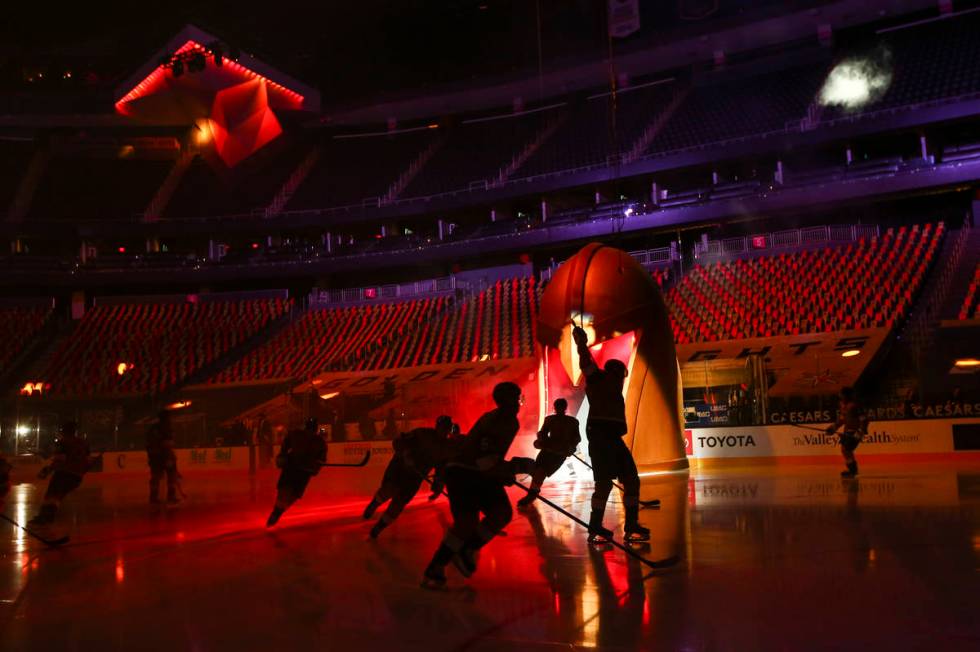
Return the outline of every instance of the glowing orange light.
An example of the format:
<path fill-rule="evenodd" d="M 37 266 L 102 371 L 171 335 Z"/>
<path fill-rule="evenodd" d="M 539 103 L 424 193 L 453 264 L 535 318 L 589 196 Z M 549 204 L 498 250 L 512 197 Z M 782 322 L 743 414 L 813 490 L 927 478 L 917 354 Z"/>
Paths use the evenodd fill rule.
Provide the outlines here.
<path fill-rule="evenodd" d="M 195 142 L 199 145 L 207 145 L 212 139 L 212 134 L 210 122 L 209 120 L 200 120 L 194 132 Z"/>
<path fill-rule="evenodd" d="M 22 395 L 30 396 L 34 394 L 42 394 L 45 390 L 50 388 L 49 384 L 42 382 L 26 382 L 23 387 L 19 389 L 19 394 Z"/>
<path fill-rule="evenodd" d="M 193 403 L 189 400 L 185 400 L 183 401 L 178 401 L 170 404 L 165 407 L 169 410 L 173 410 L 182 409 L 188 407 Z"/>
<path fill-rule="evenodd" d="M 439 127 L 439 125 L 434 123 L 432 124 L 427 125 L 427 129 L 438 129 Z"/>
<path fill-rule="evenodd" d="M 118 557 L 116 561 L 115 568 L 115 577 L 117 583 L 121 583 L 124 581 L 125 577 L 124 563 L 121 557 Z"/>
<path fill-rule="evenodd" d="M 846 358 L 849 357 L 853 357 L 858 355 L 862 352 L 857 349 L 851 349 L 845 351 L 841 353 L 841 356 Z"/>
<path fill-rule="evenodd" d="M 125 375 L 129 371 L 133 370 L 134 366 L 132 363 L 120 362 L 117 365 L 116 370 L 118 375 L 121 376 Z"/>
<path fill-rule="evenodd" d="M 335 391 L 334 392 L 330 392 L 326 394 L 321 394 L 320 397 L 323 400 L 329 400 L 339 395 L 339 392 Z"/>

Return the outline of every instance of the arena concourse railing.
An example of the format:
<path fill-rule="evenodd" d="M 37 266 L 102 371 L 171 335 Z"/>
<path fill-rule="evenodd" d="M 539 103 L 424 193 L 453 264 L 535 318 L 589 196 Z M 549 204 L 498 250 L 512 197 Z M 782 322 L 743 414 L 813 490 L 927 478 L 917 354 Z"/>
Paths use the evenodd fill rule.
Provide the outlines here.
<path fill-rule="evenodd" d="M 826 225 L 714 240 L 707 240 L 694 243 L 694 258 L 700 260 L 774 249 L 786 249 L 833 242 L 847 242 L 856 241 L 862 238 L 872 238 L 880 236 L 880 228 L 876 225 Z"/>
<path fill-rule="evenodd" d="M 459 283 L 455 276 L 449 276 L 405 283 L 333 289 L 317 289 L 310 294 L 309 303 L 311 307 L 324 306 L 335 306 L 344 304 L 375 303 L 401 299 L 428 298 L 437 295 L 455 293 L 457 289 L 464 289 L 464 284 Z"/>

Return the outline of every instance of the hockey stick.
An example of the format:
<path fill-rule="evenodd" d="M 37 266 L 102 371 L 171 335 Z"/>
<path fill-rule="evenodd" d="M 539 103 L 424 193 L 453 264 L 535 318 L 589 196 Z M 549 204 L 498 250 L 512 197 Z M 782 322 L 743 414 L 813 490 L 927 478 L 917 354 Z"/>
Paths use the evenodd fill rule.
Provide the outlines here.
<path fill-rule="evenodd" d="M 662 505 L 660 499 L 654 499 L 649 501 L 639 500 L 639 505 L 643 508 L 658 508 Z M 575 453 L 571 453 L 573 457 L 590 469 L 594 471 L 593 467 L 587 462 Z M 613 486 L 625 494 L 625 488 L 620 484 L 614 481 L 612 482 Z"/>
<path fill-rule="evenodd" d="M 324 467 L 361 467 L 365 466 L 368 462 L 371 456 L 370 450 L 365 452 L 364 458 L 360 462 L 354 463 L 320 463 L 319 466 Z"/>
<path fill-rule="evenodd" d="M 20 524 L 2 513 L 0 517 L 14 526 L 22 530 L 30 536 L 40 541 L 46 545 L 53 547 L 64 545 L 69 541 L 70 537 L 66 535 L 56 539 L 47 539 L 34 531 Z"/>
<path fill-rule="evenodd" d="M 617 548 L 651 568 L 656 569 L 666 568 L 676 564 L 679 560 L 679 556 L 673 556 L 660 560 L 655 561 L 648 559 L 629 547 L 610 538 L 607 542 L 612 546 Z M 537 499 L 575 522 L 588 530 L 590 526 L 585 521 L 577 517 L 548 499 L 538 495 Z M 514 484 L 526 493 L 530 494 L 531 490 L 525 485 L 515 479 Z"/>

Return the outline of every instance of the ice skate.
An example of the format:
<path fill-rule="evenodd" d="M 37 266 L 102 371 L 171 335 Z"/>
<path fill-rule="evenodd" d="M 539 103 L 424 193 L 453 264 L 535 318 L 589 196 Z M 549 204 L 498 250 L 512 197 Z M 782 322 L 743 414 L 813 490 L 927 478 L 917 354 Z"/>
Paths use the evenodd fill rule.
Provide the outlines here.
<path fill-rule="evenodd" d="M 478 557 L 478 552 L 466 547 L 464 547 L 453 556 L 452 563 L 463 576 L 467 578 L 471 577 L 477 569 Z"/>
<path fill-rule="evenodd" d="M 613 539 L 613 532 L 603 526 L 602 522 L 604 513 L 604 510 L 593 509 L 590 517 L 589 526 L 589 533 L 587 541 L 590 545 L 601 545 L 607 543 Z"/>
<path fill-rule="evenodd" d="M 437 566 L 430 565 L 425 570 L 420 587 L 431 590 L 437 590 L 445 588 L 447 580 L 444 568 Z"/>
<path fill-rule="evenodd" d="M 370 539 L 377 539 L 380 534 L 386 527 L 383 521 L 379 521 L 373 525 L 369 533 Z"/>
<path fill-rule="evenodd" d="M 283 511 L 277 508 L 273 509 L 268 518 L 266 524 L 267 529 L 277 524 L 283 513 Z"/>
<path fill-rule="evenodd" d="M 649 541 L 651 533 L 649 529 L 637 523 L 630 524 L 627 524 L 624 529 L 624 539 L 625 543 L 643 542 Z"/>
<path fill-rule="evenodd" d="M 607 543 L 613 539 L 613 532 L 602 525 L 600 519 L 597 523 L 594 519 L 589 526 L 589 532 L 587 542 L 591 545 L 602 545 Z"/>

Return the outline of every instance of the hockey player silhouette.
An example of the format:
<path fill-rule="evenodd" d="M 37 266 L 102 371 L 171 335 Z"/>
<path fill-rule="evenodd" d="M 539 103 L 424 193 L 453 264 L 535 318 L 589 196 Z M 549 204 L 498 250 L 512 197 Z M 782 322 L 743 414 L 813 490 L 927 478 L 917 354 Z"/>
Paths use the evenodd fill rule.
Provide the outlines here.
<path fill-rule="evenodd" d="M 579 432 L 579 423 L 577 419 L 566 414 L 568 403 L 563 397 L 554 401 L 555 414 L 546 417 L 533 445 L 540 451 L 535 461 L 532 473 L 532 481 L 529 493 L 517 503 L 518 507 L 526 507 L 534 502 L 546 477 L 552 476 L 575 451 L 581 439 Z"/>
<path fill-rule="evenodd" d="M 42 525 L 52 523 L 62 502 L 66 496 L 80 485 L 91 464 L 89 445 L 77 432 L 77 424 L 73 421 L 67 421 L 61 425 L 50 464 L 42 469 L 39 477 L 50 477 L 41 508 L 38 514 L 28 522 L 34 525 Z"/>
<path fill-rule="evenodd" d="M 390 500 L 388 507 L 370 531 L 370 537 L 375 538 L 398 517 L 404 508 L 415 496 L 424 480 L 434 468 L 438 472 L 447 459 L 449 451 L 449 436 L 453 425 L 450 417 L 444 415 L 437 418 L 434 428 L 418 428 L 400 435 L 392 442 L 394 454 L 385 471 L 381 485 L 363 513 L 364 519 L 370 519 L 381 505 Z M 440 486 L 435 484 L 433 493 L 438 494 Z"/>
<path fill-rule="evenodd" d="M 624 488 L 625 540 L 641 541 L 649 539 L 650 531 L 638 522 L 640 482 L 638 472 L 630 450 L 621 439 L 627 432 L 623 387 L 628 372 L 625 363 L 615 359 L 608 360 L 602 369 L 597 366 L 588 347 L 588 336 L 582 328 L 574 327 L 573 334 L 586 384 L 585 389 L 589 404 L 586 432 L 594 474 L 595 487 L 592 495 L 589 540 L 593 541 L 611 538 L 612 532 L 603 526 L 604 510 L 615 479 L 619 479 Z"/>
<path fill-rule="evenodd" d="M 451 561 L 465 577 L 469 577 L 476 571 L 478 551 L 498 534 L 511 520 L 513 512 L 504 486 L 514 483 L 515 466 L 504 458 L 519 429 L 518 415 L 522 401 L 521 390 L 515 383 L 503 382 L 495 386 L 492 395 L 497 407 L 481 416 L 462 442 L 456 456 L 446 464 L 445 477 L 453 523 L 424 572 L 423 586 L 430 588 L 442 587 L 446 581 L 445 568 Z"/>
<path fill-rule="evenodd" d="M 278 522 L 284 512 L 297 500 L 302 497 L 311 478 L 319 473 L 326 460 L 326 443 L 319 432 L 317 419 L 311 417 L 306 421 L 304 429 L 290 431 L 283 440 L 276 462 L 281 471 L 277 486 L 277 497 L 275 505 L 267 520 L 266 527 L 272 527 Z"/>
<path fill-rule="evenodd" d="M 166 476 L 167 490 L 167 502 L 173 504 L 178 502 L 178 487 L 179 477 L 176 456 L 174 449 L 175 443 L 171 420 L 171 413 L 163 409 L 159 414 L 158 421 L 148 429 L 146 437 L 146 445 L 148 465 L 150 469 L 149 503 L 154 504 L 160 503 L 159 491 L 161 483 Z"/>
<path fill-rule="evenodd" d="M 857 401 L 853 388 L 845 387 L 840 390 L 838 414 L 837 419 L 826 431 L 828 435 L 832 435 L 840 428 L 844 428 L 839 435 L 840 449 L 846 465 L 846 470 L 840 474 L 845 478 L 854 478 L 858 473 L 858 467 L 854 452 L 867 432 L 868 419 Z"/>

